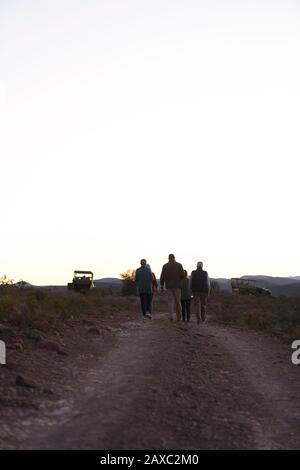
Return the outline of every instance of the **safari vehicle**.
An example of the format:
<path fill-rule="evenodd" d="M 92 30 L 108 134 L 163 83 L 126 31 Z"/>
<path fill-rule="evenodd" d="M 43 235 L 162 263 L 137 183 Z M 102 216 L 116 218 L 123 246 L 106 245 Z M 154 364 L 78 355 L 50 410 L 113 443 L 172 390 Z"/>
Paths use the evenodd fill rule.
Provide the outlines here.
<path fill-rule="evenodd" d="M 68 283 L 68 289 L 73 290 L 77 292 L 80 292 L 85 293 L 94 287 L 93 278 L 93 272 L 89 271 L 87 271 L 75 270 L 73 276 L 73 281 L 70 283 Z"/>
<path fill-rule="evenodd" d="M 271 291 L 268 289 L 256 286 L 256 281 L 252 279 L 238 278 L 233 278 L 232 277 L 231 282 L 232 293 L 246 295 L 271 295 Z"/>

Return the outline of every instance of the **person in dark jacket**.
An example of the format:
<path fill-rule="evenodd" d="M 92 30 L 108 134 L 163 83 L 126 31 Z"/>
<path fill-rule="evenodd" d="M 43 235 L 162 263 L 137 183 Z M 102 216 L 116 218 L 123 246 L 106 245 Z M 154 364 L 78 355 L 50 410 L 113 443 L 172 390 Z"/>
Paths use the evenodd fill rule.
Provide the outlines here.
<path fill-rule="evenodd" d="M 181 321 L 182 317 L 181 300 L 181 282 L 184 277 L 184 271 L 182 266 L 180 263 L 176 262 L 174 254 L 169 254 L 169 262 L 164 265 L 161 272 L 160 281 L 161 289 L 163 290 L 165 284 L 167 292 L 168 302 L 169 317 L 172 322 L 173 318 L 174 310 L 174 304 L 176 309 L 176 317 L 177 321 Z"/>
<path fill-rule="evenodd" d="M 183 323 L 185 321 L 189 322 L 190 320 L 190 312 L 191 294 L 187 272 L 188 271 L 184 270 L 185 277 L 181 282 L 181 297 L 182 315 L 182 319 Z"/>
<path fill-rule="evenodd" d="M 141 263 L 141 267 L 136 270 L 135 276 L 135 280 L 140 298 L 141 302 L 142 315 L 152 319 L 152 301 L 153 287 L 152 289 L 153 282 L 153 278 L 151 270 L 147 268 L 147 261 L 143 258 L 140 263 Z"/>
<path fill-rule="evenodd" d="M 200 323 L 200 316 L 203 323 L 206 319 L 206 309 L 207 301 L 210 289 L 210 283 L 207 271 L 203 271 L 203 262 L 198 262 L 196 270 L 192 271 L 191 276 L 191 290 L 193 294 L 195 311 L 196 311 L 197 323 Z"/>

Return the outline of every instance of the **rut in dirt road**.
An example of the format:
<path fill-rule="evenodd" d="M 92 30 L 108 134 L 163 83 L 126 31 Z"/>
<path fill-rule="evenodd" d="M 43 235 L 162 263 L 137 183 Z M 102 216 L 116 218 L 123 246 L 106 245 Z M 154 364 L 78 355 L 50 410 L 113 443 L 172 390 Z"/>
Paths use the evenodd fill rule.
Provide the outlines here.
<path fill-rule="evenodd" d="M 153 320 L 130 323 L 119 335 L 116 345 L 105 358 L 101 358 L 91 367 L 87 368 L 67 406 L 53 414 L 29 423 L 31 431 L 19 448 L 92 449 L 236 449 L 298 448 L 300 443 L 296 433 L 300 423 L 299 378 L 298 370 L 291 365 L 287 349 L 270 339 L 258 334 L 245 333 L 212 325 L 170 323 L 164 315 L 158 314 Z"/>

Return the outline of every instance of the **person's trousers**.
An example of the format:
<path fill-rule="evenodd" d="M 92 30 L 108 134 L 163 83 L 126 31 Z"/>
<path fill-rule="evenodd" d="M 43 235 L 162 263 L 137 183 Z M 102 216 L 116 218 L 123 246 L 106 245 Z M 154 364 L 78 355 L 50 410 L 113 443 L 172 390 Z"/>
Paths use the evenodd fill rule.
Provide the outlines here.
<path fill-rule="evenodd" d="M 140 293 L 141 307 L 144 317 L 147 312 L 151 313 L 152 311 L 152 294 L 148 293 L 142 293 L 141 295 Z"/>
<path fill-rule="evenodd" d="M 200 316 L 202 321 L 205 321 L 206 317 L 206 308 L 208 295 L 209 294 L 205 293 L 193 292 L 194 298 L 194 306 L 198 324 L 200 321 Z"/>
<path fill-rule="evenodd" d="M 185 321 L 189 322 L 190 320 L 190 303 L 191 303 L 190 299 L 185 299 L 187 300 L 181 300 L 182 312 L 182 320 Z"/>
<path fill-rule="evenodd" d="M 174 309 L 175 306 L 175 309 L 177 321 L 180 321 L 182 317 L 181 296 L 181 288 L 167 288 L 168 307 L 169 315 L 170 319 L 173 319 Z"/>

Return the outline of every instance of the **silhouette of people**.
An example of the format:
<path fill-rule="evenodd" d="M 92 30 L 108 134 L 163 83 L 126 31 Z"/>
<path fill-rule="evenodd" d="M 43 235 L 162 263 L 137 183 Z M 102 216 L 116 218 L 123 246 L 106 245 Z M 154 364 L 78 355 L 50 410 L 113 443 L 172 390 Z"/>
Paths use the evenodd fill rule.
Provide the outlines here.
<path fill-rule="evenodd" d="M 141 304 L 142 313 L 144 317 L 151 319 L 152 317 L 152 308 L 153 286 L 153 278 L 151 270 L 146 266 L 147 262 L 145 258 L 140 261 L 141 267 L 136 270 L 135 276 L 135 280 L 140 298 Z"/>
<path fill-rule="evenodd" d="M 176 262 L 174 254 L 170 254 L 168 263 L 163 266 L 160 278 L 160 284 L 163 291 L 164 285 L 166 286 L 168 301 L 168 305 L 169 317 L 171 321 L 173 320 L 174 310 L 175 305 L 176 317 L 177 321 L 181 321 L 182 316 L 181 297 L 181 282 L 184 277 L 184 271 L 182 266 L 180 263 Z"/>
<path fill-rule="evenodd" d="M 157 280 L 155 275 L 152 270 L 150 265 L 148 264 L 146 264 L 146 267 L 151 271 L 152 279 L 152 298 L 154 294 L 158 287 Z"/>
<path fill-rule="evenodd" d="M 197 262 L 197 269 L 191 272 L 191 289 L 193 294 L 194 300 L 194 306 L 198 325 L 200 322 L 200 316 L 203 323 L 206 319 L 206 309 L 207 301 L 210 289 L 210 283 L 207 271 L 203 271 L 203 262 Z"/>
<path fill-rule="evenodd" d="M 186 270 L 184 270 L 185 277 L 184 278 L 181 282 L 181 296 L 182 316 L 182 321 L 186 321 L 189 322 L 190 320 L 190 311 L 191 297 L 191 293 L 189 283 L 188 275 Z"/>

